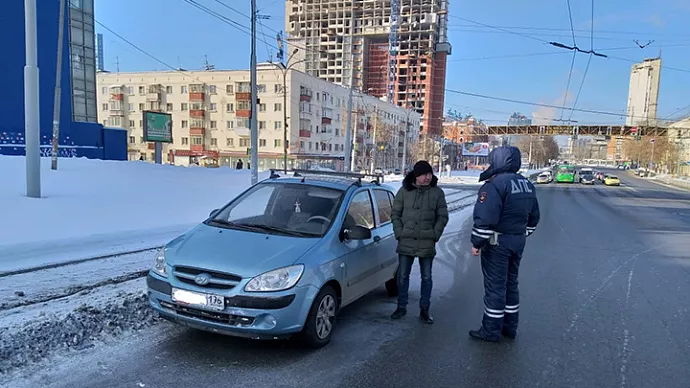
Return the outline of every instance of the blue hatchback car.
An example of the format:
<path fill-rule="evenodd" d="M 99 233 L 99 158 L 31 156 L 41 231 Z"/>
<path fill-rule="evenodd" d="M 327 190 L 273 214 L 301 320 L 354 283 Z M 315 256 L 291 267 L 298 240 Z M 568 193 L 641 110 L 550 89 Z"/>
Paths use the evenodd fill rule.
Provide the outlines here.
<path fill-rule="evenodd" d="M 235 336 L 276 339 L 299 334 L 308 345 L 317 348 L 328 344 L 332 338 L 338 310 L 384 284 L 390 296 L 397 295 L 396 273 L 398 262 L 391 218 L 394 195 L 392 188 L 382 184 L 379 176 L 375 181 L 367 182 L 364 175 L 291 170 L 289 176 L 282 177 L 272 171 L 271 177 L 252 186 L 222 208 L 212 211 L 208 219 L 164 246 L 157 255 L 147 278 L 150 305 L 165 319 L 193 328 Z"/>

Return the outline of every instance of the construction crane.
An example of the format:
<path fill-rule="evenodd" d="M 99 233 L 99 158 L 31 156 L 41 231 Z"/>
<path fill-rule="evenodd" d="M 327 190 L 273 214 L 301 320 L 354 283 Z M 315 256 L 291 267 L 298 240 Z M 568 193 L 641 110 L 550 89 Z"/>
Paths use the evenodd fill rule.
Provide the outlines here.
<path fill-rule="evenodd" d="M 390 32 L 389 33 L 389 66 L 387 96 L 389 103 L 394 103 L 395 88 L 397 68 L 397 57 L 398 35 L 398 18 L 400 13 L 399 9 L 400 5 L 400 0 L 391 0 Z"/>

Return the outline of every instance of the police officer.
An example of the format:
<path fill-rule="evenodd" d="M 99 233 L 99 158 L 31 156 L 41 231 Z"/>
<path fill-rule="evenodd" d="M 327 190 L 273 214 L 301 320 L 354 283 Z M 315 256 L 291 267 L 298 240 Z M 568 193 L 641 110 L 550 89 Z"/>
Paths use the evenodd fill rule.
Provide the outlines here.
<path fill-rule="evenodd" d="M 496 147 L 489 155 L 491 165 L 480 176 L 480 182 L 485 181 L 479 191 L 473 214 L 474 225 L 471 236 L 472 252 L 475 256 L 481 255 L 481 265 L 484 281 L 484 313 L 481 327 L 477 330 L 470 330 L 469 335 L 473 338 L 486 341 L 498 342 L 502 335 L 509 338 L 515 338 L 518 325 L 519 297 L 518 286 L 518 271 L 527 236 L 534 232 L 540 219 L 539 207 L 534 185 L 529 180 L 517 173 L 521 165 L 521 155 L 518 147 Z"/>

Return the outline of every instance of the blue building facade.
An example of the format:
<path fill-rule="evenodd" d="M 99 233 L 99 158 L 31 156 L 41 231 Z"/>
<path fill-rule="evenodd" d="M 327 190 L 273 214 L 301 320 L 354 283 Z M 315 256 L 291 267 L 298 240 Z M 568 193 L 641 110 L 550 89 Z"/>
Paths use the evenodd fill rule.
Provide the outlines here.
<path fill-rule="evenodd" d="M 97 122 L 95 45 L 93 0 L 67 0 L 61 74 L 61 101 L 59 151 L 61 157 L 83 157 L 112 160 L 127 160 L 127 131 L 117 128 L 106 128 Z M 25 155 L 24 118 L 24 73 L 25 57 L 24 0 L 4 0 L 0 14 L 0 32 L 4 38 L 3 57 L 0 61 L 0 83 L 5 91 L 0 108 L 0 155 Z M 60 0 L 37 0 L 37 25 L 39 85 L 40 133 L 41 156 L 51 156 L 52 129 L 56 72 L 59 8 Z"/>

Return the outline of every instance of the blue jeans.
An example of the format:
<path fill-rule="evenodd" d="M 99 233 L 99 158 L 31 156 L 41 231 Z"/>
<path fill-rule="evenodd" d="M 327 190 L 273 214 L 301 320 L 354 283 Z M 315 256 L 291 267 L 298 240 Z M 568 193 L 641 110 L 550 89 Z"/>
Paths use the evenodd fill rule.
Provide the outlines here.
<path fill-rule="evenodd" d="M 413 256 L 399 255 L 399 267 L 397 276 L 398 292 L 398 308 L 406 308 L 408 301 L 409 280 L 412 267 L 415 258 Z M 419 258 L 420 271 L 421 275 L 421 294 L 419 303 L 421 308 L 429 308 L 430 304 L 430 298 L 433 284 L 432 277 L 432 269 L 433 257 Z"/>

